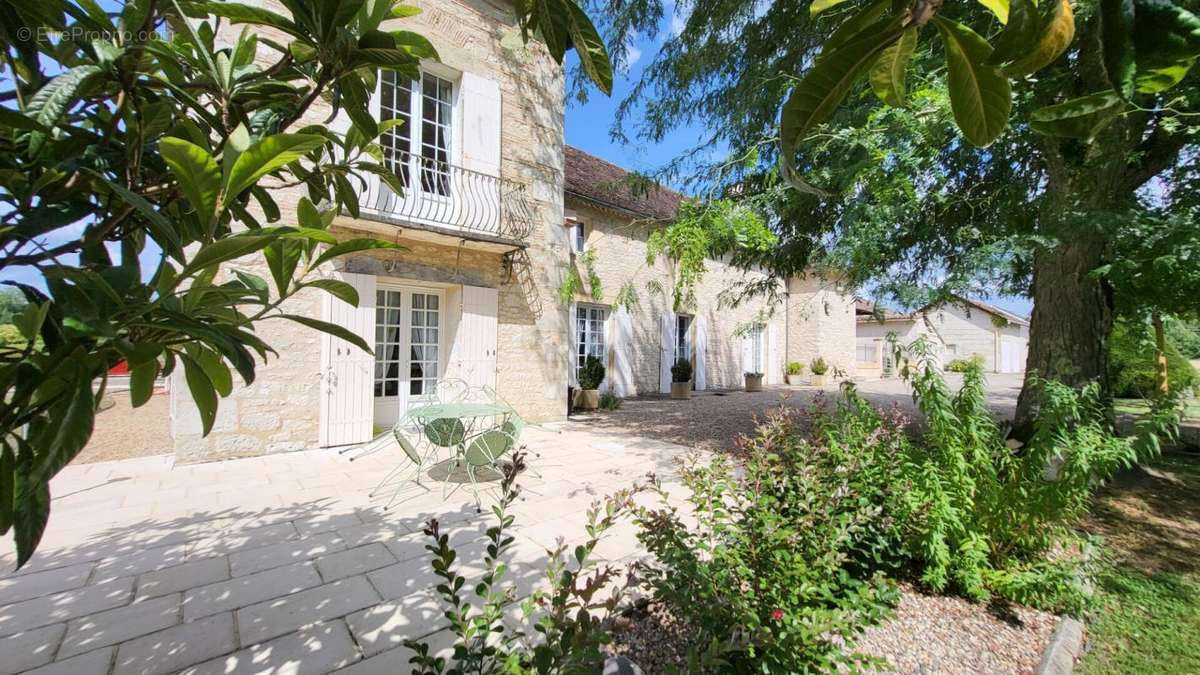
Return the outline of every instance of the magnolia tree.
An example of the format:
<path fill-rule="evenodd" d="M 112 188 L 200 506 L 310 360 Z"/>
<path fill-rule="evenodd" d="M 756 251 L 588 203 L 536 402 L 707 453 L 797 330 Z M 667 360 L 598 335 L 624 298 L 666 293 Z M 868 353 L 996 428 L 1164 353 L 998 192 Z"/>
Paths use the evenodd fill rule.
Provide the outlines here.
<path fill-rule="evenodd" d="M 337 240 L 329 226 L 338 211 L 358 215 L 357 193 L 365 174 L 375 174 L 399 194 L 403 186 L 382 165 L 376 138 L 384 128 L 367 111 L 380 69 L 416 77 L 420 61 L 438 57 L 428 40 L 386 21 L 414 16 L 420 10 L 391 0 L 280 0 L 284 13 L 238 3 L 130 0 L 114 15 L 89 0 L 42 0 L 7 5 L 0 17 L 8 82 L 0 109 L 0 271 L 10 278 L 39 279 L 41 283 L 14 283 L 29 303 L 13 320 L 25 339 L 20 345 L 0 347 L 0 534 L 13 528 L 20 565 L 33 554 L 50 515 L 49 480 L 87 444 L 109 369 L 122 360 L 129 363 L 132 404 L 144 405 L 157 378 L 181 369 L 207 434 L 236 376 L 249 384 L 257 366 L 275 353 L 254 331 L 263 321 L 291 321 L 371 349 L 359 337 L 339 326 L 285 312 L 287 298 L 314 287 L 357 305 L 354 288 L 316 273 L 323 264 L 346 253 L 395 245 L 371 239 Z M 516 22 L 525 38 L 539 38 L 557 62 L 574 46 L 586 73 L 607 93 L 613 77 L 605 50 L 587 18 L 570 0 L 546 0 L 516 6 Z M 345 135 L 304 120 L 316 101 L 325 100 L 352 121 Z M 268 186 L 304 186 L 294 221 L 283 222 Z M 222 264 L 250 254 L 263 256 L 270 280 L 238 270 L 222 274 Z"/>

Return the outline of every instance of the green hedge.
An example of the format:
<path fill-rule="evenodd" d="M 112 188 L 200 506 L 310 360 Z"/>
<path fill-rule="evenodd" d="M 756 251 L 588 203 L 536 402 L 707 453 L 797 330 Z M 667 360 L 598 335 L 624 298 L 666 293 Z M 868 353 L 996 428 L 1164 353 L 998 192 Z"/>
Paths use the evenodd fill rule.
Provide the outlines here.
<path fill-rule="evenodd" d="M 1110 342 L 1110 373 L 1113 395 L 1118 398 L 1145 398 L 1153 393 L 1155 381 L 1155 354 L 1153 328 L 1148 324 L 1131 321 L 1118 321 L 1114 326 Z M 1172 341 L 1169 334 L 1166 349 L 1170 387 L 1177 390 L 1194 388 L 1198 383 L 1197 372 Z"/>

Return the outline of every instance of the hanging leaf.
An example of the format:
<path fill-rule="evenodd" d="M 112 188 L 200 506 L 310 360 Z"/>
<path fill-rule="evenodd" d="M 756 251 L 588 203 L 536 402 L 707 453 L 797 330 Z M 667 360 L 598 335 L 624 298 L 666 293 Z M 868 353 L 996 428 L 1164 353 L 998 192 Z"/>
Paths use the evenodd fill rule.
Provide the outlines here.
<path fill-rule="evenodd" d="M 1009 7 L 1009 17 L 1004 29 L 992 42 L 994 49 L 988 60 L 988 64 L 997 66 L 1019 58 L 1025 55 L 1031 46 L 1035 44 L 1041 29 L 1041 17 L 1033 0 L 1011 0 Z"/>
<path fill-rule="evenodd" d="M 402 251 L 407 250 L 404 246 L 379 240 L 369 239 L 351 239 L 335 245 L 322 252 L 309 267 L 316 269 L 323 264 L 343 255 L 356 252 L 370 250 L 386 249 Z"/>
<path fill-rule="evenodd" d="M 180 277 L 188 277 L 200 269 L 219 264 L 261 249 L 277 239 L 281 233 L 277 231 L 269 231 L 259 230 L 249 234 L 240 234 L 217 240 L 202 247 L 180 273 Z"/>
<path fill-rule="evenodd" d="M 1115 91 L 1108 90 L 1081 97 L 1059 104 L 1042 108 L 1033 112 L 1030 117 L 1031 127 L 1036 131 L 1049 135 L 1090 140 L 1119 114 L 1125 104 Z"/>
<path fill-rule="evenodd" d="M 1010 8 L 1009 0 L 976 0 L 983 6 L 995 15 L 1001 24 L 1007 24 L 1009 20 Z"/>
<path fill-rule="evenodd" d="M 1136 71 L 1135 50 L 1133 41 L 1134 21 L 1134 0 L 1100 0 L 1101 35 L 1104 66 L 1109 83 L 1122 98 L 1127 99 L 1132 96 Z"/>
<path fill-rule="evenodd" d="M 994 67 L 986 64 L 992 48 L 983 38 L 966 26 L 936 15 L 933 20 L 944 41 L 948 68 L 948 83 L 952 109 L 956 123 L 967 140 L 976 146 L 985 147 L 995 140 L 1006 128 L 1011 108 L 1011 88 L 1009 80 Z"/>
<path fill-rule="evenodd" d="M 1139 92 L 1154 93 L 1170 88 L 1183 79 L 1200 54 L 1200 19 L 1194 14 L 1168 0 L 1133 0 L 1135 5 L 1133 35 L 1136 66 L 1136 87 Z"/>
<path fill-rule="evenodd" d="M 835 51 L 837 47 L 857 36 L 865 28 L 877 22 L 892 5 L 892 0 L 878 0 L 844 21 L 839 26 L 822 45 L 821 51 L 815 60 L 819 62 L 824 55 Z"/>
<path fill-rule="evenodd" d="M 234 198 L 267 174 L 302 157 L 325 143 L 325 139 L 318 135 L 292 134 L 277 134 L 265 138 L 249 147 L 237 157 L 225 179 L 225 188 L 224 193 L 227 200 Z"/>
<path fill-rule="evenodd" d="M 798 183 L 794 165 L 796 148 L 811 129 L 827 120 L 844 100 L 852 85 L 883 49 L 898 40 L 902 30 L 896 21 L 889 20 L 865 28 L 860 34 L 817 61 L 804 77 L 792 90 L 782 110 L 780 140 L 784 176 L 797 187 L 812 188 Z"/>
<path fill-rule="evenodd" d="M 329 334 L 351 343 L 369 354 L 373 353 L 372 348 L 358 335 L 342 326 L 305 316 L 284 314 L 277 316 Z"/>
<path fill-rule="evenodd" d="M 917 27 L 910 27 L 904 31 L 896 42 L 882 50 L 869 72 L 869 80 L 874 93 L 884 102 L 890 105 L 900 107 L 904 105 L 906 94 L 906 68 L 917 43 Z"/>
<path fill-rule="evenodd" d="M 35 93 L 30 99 L 26 112 L 38 126 L 48 128 L 56 126 L 62 116 L 76 101 L 81 90 L 93 79 L 104 71 L 97 65 L 80 65 L 72 68 L 56 76 Z M 38 131 L 31 133 L 29 148 L 31 154 L 37 153 L 47 136 Z"/>
<path fill-rule="evenodd" d="M 130 392 L 131 404 L 133 408 L 138 408 L 150 400 L 159 370 L 157 359 L 137 363 L 129 362 L 130 374 Z"/>
<path fill-rule="evenodd" d="M 612 65 L 603 41 L 587 14 L 572 0 L 564 0 L 567 11 L 568 33 L 579 60 L 580 67 L 592 82 L 606 95 L 612 95 L 613 75 Z"/>
<path fill-rule="evenodd" d="M 51 501 L 48 481 L 37 481 L 21 470 L 20 459 L 15 479 L 15 503 L 13 515 L 13 530 L 17 551 L 17 567 L 23 566 L 32 556 L 43 534 L 48 521 Z"/>
<path fill-rule="evenodd" d="M 6 439 L 0 441 L 0 535 L 5 535 L 12 526 L 16 497 L 16 455 L 13 448 Z"/>
<path fill-rule="evenodd" d="M 343 281 L 335 279 L 316 279 L 303 285 L 319 288 L 326 291 L 350 305 L 357 307 L 359 302 L 359 297 L 356 289 L 351 285 Z"/>
<path fill-rule="evenodd" d="M 810 6 L 810 16 L 815 16 L 819 13 L 845 2 L 847 0 L 814 0 Z"/>
<path fill-rule="evenodd" d="M 1069 46 L 1074 36 L 1074 17 L 1069 0 L 1051 0 L 1049 9 L 1042 23 L 1040 34 L 1033 48 L 1023 57 L 1013 62 L 1004 68 L 1004 72 L 1011 77 L 1019 77 L 1033 73 L 1055 61 Z"/>
<path fill-rule="evenodd" d="M 176 177 L 180 188 L 189 202 L 196 211 L 202 225 L 207 229 L 213 221 L 219 196 L 222 176 L 220 168 L 213 157 L 203 148 L 182 139 L 171 137 L 160 139 L 159 146 L 161 155 Z"/>
<path fill-rule="evenodd" d="M 185 380 L 200 415 L 202 426 L 202 435 L 207 437 L 213 426 L 218 408 L 219 400 L 211 382 L 202 367 L 185 354 L 180 354 L 179 357 L 184 366 Z"/>

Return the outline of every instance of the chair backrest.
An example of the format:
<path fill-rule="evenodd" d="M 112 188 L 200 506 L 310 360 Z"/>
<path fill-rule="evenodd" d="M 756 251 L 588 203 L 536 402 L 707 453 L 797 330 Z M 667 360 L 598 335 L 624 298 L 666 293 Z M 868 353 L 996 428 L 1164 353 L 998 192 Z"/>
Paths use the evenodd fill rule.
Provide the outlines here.
<path fill-rule="evenodd" d="M 415 463 L 420 464 L 421 458 L 414 444 L 409 438 L 400 424 L 397 424 L 393 429 L 393 435 L 405 454 Z"/>
<path fill-rule="evenodd" d="M 487 466 L 494 465 L 496 461 L 506 453 L 513 449 L 515 442 L 514 438 L 503 428 L 494 428 L 475 437 L 468 446 L 464 454 L 465 461 L 474 466 Z"/>
<path fill-rule="evenodd" d="M 435 390 L 437 400 L 441 403 L 451 403 L 464 400 L 468 397 L 471 389 L 468 383 L 463 380 L 454 378 L 447 378 L 438 381 Z"/>
<path fill-rule="evenodd" d="M 453 418 L 438 418 L 430 421 L 424 425 L 424 434 L 433 444 L 442 447 L 454 447 L 459 445 L 464 441 L 466 434 L 465 426 L 461 420 Z"/>

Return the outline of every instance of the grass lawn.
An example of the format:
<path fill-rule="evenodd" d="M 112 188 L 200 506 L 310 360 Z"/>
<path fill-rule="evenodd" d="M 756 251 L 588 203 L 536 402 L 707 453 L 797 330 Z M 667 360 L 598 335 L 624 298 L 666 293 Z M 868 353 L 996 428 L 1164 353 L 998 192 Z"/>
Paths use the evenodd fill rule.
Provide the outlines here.
<path fill-rule="evenodd" d="M 1136 468 L 1121 475 L 1102 490 L 1085 525 L 1088 531 L 1104 535 L 1107 553 L 1111 556 L 1098 580 L 1098 599 L 1102 607 L 1087 618 L 1088 651 L 1077 667 L 1080 673 L 1200 673 L 1200 652 L 1195 647 L 1196 634 L 1200 634 L 1200 456 L 1165 455 L 1147 469 Z"/>
<path fill-rule="evenodd" d="M 1143 399 L 1116 399 L 1114 402 L 1115 411 L 1119 414 L 1126 414 L 1141 415 L 1149 412 L 1149 404 Z M 1184 418 L 1190 420 L 1200 420 L 1200 398 L 1191 398 L 1185 402 L 1185 409 Z"/>

